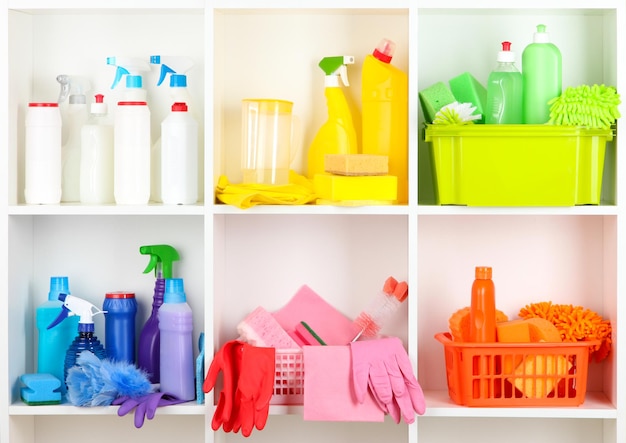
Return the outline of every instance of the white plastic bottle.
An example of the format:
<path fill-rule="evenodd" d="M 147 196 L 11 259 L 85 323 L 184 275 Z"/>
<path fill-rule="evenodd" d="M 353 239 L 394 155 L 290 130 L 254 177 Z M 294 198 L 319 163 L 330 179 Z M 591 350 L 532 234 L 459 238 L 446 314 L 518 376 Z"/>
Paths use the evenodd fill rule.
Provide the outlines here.
<path fill-rule="evenodd" d="M 113 161 L 114 157 L 113 126 L 109 118 L 107 104 L 103 102 L 104 95 L 100 94 L 95 94 L 95 102 L 91 106 L 91 116 L 81 131 L 80 200 L 82 204 L 110 204 L 115 202 L 113 190 Z"/>
<path fill-rule="evenodd" d="M 148 204 L 150 197 L 150 152 L 151 148 L 150 135 L 150 111 L 146 101 L 122 101 L 118 103 L 114 121 L 114 196 L 117 204 L 132 205 L 139 205 Z"/>
<path fill-rule="evenodd" d="M 161 197 L 164 204 L 193 204 L 197 202 L 198 196 L 198 125 L 194 118 L 189 114 L 186 103 L 176 102 L 172 106 L 170 115 L 163 120 L 161 128 Z"/>
<path fill-rule="evenodd" d="M 62 156 L 62 121 L 60 111 L 57 103 L 34 103 L 29 103 L 25 121 L 25 187 L 24 192 L 26 204 L 59 204 L 61 200 Z"/>
<path fill-rule="evenodd" d="M 61 85 L 61 92 L 59 98 L 59 104 L 68 99 L 68 106 L 62 113 L 64 140 L 62 147 L 62 202 L 80 202 L 81 131 L 82 127 L 87 121 L 89 114 L 85 92 L 90 89 L 89 81 L 81 77 L 65 75 L 58 75 L 57 80 Z"/>

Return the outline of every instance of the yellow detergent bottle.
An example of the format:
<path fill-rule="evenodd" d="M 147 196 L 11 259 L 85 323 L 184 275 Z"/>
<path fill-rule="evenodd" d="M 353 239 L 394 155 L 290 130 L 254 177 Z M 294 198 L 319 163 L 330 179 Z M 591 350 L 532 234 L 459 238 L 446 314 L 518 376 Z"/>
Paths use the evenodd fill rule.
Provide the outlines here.
<path fill-rule="evenodd" d="M 362 154 L 388 155 L 389 174 L 398 177 L 398 203 L 403 204 L 408 202 L 408 78 L 407 74 L 390 63 L 395 49 L 395 43 L 383 38 L 372 54 L 365 57 L 362 70 Z"/>
<path fill-rule="evenodd" d="M 347 64 L 354 64 L 354 56 L 337 56 L 335 57 L 326 57 L 321 60 L 319 65 L 326 75 L 325 80 L 325 93 L 328 111 L 328 119 L 318 131 L 308 151 L 308 178 L 313 179 L 316 174 L 324 172 L 324 162 L 326 154 L 358 154 L 357 139 L 352 118 L 351 112 L 339 82 L 340 78 L 344 86 L 349 86 L 347 75 Z"/>

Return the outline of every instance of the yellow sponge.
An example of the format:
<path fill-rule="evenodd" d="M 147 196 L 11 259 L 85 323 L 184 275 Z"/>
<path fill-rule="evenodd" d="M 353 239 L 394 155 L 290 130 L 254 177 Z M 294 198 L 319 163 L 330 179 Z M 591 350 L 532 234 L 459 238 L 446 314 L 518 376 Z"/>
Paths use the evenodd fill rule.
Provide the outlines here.
<path fill-rule="evenodd" d="M 369 176 L 342 176 L 325 173 L 315 175 L 314 180 L 315 191 L 319 199 L 336 201 L 351 200 L 397 200 L 397 177 L 389 175 Z"/>
<path fill-rule="evenodd" d="M 350 176 L 377 175 L 384 175 L 388 173 L 388 156 L 384 155 L 356 154 L 327 154 L 325 157 L 325 172 L 339 175 Z"/>
<path fill-rule="evenodd" d="M 572 365 L 563 355 L 528 355 L 522 363 L 516 368 L 514 374 L 518 377 L 513 377 L 509 379 L 514 385 L 519 390 L 528 398 L 542 398 L 548 396 L 557 385 L 560 379 L 567 375 Z"/>

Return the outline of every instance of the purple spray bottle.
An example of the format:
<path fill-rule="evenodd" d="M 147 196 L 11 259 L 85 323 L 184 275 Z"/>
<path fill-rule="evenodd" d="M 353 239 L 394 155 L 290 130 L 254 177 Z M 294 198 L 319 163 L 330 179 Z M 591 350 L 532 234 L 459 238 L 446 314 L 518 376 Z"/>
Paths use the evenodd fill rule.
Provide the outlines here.
<path fill-rule="evenodd" d="M 142 329 L 139 337 L 137 365 L 147 373 L 151 383 L 160 383 L 160 336 L 158 314 L 158 310 L 163 303 L 165 290 L 165 279 L 172 279 L 172 263 L 180 259 L 178 252 L 171 245 L 162 245 L 149 245 L 140 247 L 140 253 L 144 255 L 150 255 L 150 261 L 143 273 L 147 273 L 154 270 L 156 278 L 152 306 L 152 312 Z"/>

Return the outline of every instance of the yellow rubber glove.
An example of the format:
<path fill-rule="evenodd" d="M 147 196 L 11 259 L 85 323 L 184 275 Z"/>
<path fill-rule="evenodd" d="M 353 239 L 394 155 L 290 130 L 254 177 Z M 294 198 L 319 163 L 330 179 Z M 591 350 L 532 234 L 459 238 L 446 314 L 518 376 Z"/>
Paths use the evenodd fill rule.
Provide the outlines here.
<path fill-rule="evenodd" d="M 305 177 L 293 171 L 290 171 L 289 179 L 290 183 L 286 185 L 268 185 L 248 183 L 244 184 L 231 184 L 225 176 L 220 176 L 216 188 L 216 198 L 223 203 L 235 206 L 241 209 L 246 209 L 260 204 L 273 205 L 303 205 L 313 202 L 316 198 L 313 183 Z"/>

